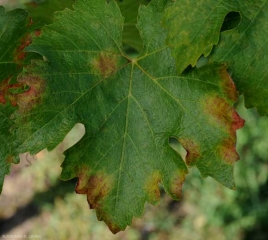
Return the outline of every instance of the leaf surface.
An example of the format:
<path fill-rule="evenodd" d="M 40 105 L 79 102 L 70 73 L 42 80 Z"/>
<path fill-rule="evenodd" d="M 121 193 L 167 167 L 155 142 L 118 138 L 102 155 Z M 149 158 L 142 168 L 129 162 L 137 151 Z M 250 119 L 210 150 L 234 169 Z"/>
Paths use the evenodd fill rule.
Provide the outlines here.
<path fill-rule="evenodd" d="M 131 58 L 124 53 L 122 43 L 122 31 L 124 23 L 117 2 L 80 0 L 73 7 L 73 11 L 68 9 L 55 15 L 55 22 L 43 28 L 42 33 L 27 50 L 44 55 L 45 61 L 35 61 L 18 80 L 27 83 L 30 87 L 29 97 L 21 96 L 18 110 L 15 115 L 17 128 L 15 132 L 18 137 L 17 151 L 36 153 L 44 148 L 53 149 L 76 123 L 84 123 L 86 130 L 86 134 L 79 143 L 66 152 L 66 158 L 63 164 L 62 180 L 79 177 L 75 192 L 86 195 L 90 206 L 95 209 L 99 219 L 105 221 L 114 233 L 124 229 L 131 224 L 133 216 L 141 216 L 145 201 L 156 204 L 160 197 L 159 182 L 173 199 L 180 199 L 182 186 L 189 166 L 197 166 L 203 176 L 211 176 L 228 187 L 233 188 L 233 163 L 239 158 L 235 149 L 236 135 L 235 131 L 244 124 L 232 106 L 237 98 L 237 93 L 234 85 L 226 70 L 226 66 L 212 65 L 196 70 L 192 70 L 178 77 L 175 64 L 170 48 L 166 46 L 166 31 L 161 25 L 166 0 L 154 0 L 147 6 L 140 7 L 137 27 L 144 45 L 142 54 L 136 58 Z M 187 151 L 186 164 L 182 159 L 169 145 L 169 137 L 176 138 Z"/>

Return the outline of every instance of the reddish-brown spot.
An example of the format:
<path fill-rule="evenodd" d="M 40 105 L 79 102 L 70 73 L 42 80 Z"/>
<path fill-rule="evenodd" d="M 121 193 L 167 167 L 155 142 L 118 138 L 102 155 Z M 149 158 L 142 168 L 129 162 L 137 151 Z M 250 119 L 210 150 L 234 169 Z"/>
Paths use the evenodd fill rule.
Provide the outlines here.
<path fill-rule="evenodd" d="M 232 164 L 240 159 L 240 158 L 236 150 L 236 145 L 233 139 L 234 138 L 231 138 L 226 140 L 219 146 L 219 150 L 221 158 L 227 163 L 230 164 Z"/>
<path fill-rule="evenodd" d="M 102 53 L 95 59 L 94 58 L 93 64 L 94 68 L 95 68 L 97 73 L 102 75 L 102 77 L 106 78 L 110 76 L 117 68 L 118 59 L 118 55 L 114 54 Z"/>
<path fill-rule="evenodd" d="M 37 30 L 34 32 L 35 36 L 40 36 L 41 32 L 41 30 Z"/>
<path fill-rule="evenodd" d="M 30 110 L 31 109 L 41 101 L 42 93 L 44 92 L 45 88 L 45 84 L 44 80 L 37 76 L 24 76 L 19 79 L 19 83 L 22 84 L 26 85 L 30 88 L 29 89 L 23 93 L 19 94 L 16 96 L 17 100 L 17 103 L 19 107 L 19 112 L 25 112 Z"/>
<path fill-rule="evenodd" d="M 203 106 L 204 111 L 208 117 L 208 119 L 212 125 L 219 128 L 224 130 L 228 135 L 219 146 L 221 156 L 224 161 L 228 163 L 232 163 L 238 160 L 239 156 L 236 151 L 235 147 L 236 139 L 236 130 L 237 130 L 244 126 L 245 121 L 240 117 L 233 107 L 224 99 L 217 96 L 210 96 L 205 98 Z"/>
<path fill-rule="evenodd" d="M 101 204 L 103 200 L 108 194 L 110 191 L 112 186 L 111 183 L 110 178 L 106 176 L 103 174 L 100 173 L 89 177 L 88 186 L 87 199 L 90 206 L 90 208 L 96 209 L 101 207 Z"/>
<path fill-rule="evenodd" d="M 86 166 L 83 170 L 82 169 L 78 175 L 78 181 L 76 185 L 76 190 L 75 188 L 76 193 L 81 194 L 87 194 L 88 190 L 88 181 L 90 172 L 89 168 L 86 168 Z"/>
<path fill-rule="evenodd" d="M 238 114 L 233 107 L 229 104 L 228 104 L 226 100 L 217 96 L 210 96 L 206 98 L 205 97 L 203 104 L 203 109 L 212 124 L 217 125 L 219 125 L 226 129 L 232 136 L 235 132 L 235 131 L 243 126 L 245 122 Z"/>
<path fill-rule="evenodd" d="M 19 59 L 17 60 L 21 60 L 25 59 L 25 58 L 27 54 L 26 52 L 23 52 L 19 54 L 17 58 Z"/>
<path fill-rule="evenodd" d="M 227 71 L 227 66 L 223 66 L 220 71 L 220 75 L 222 80 L 222 86 L 224 90 L 224 92 L 233 103 L 237 101 L 238 95 L 238 93 L 235 85 L 231 77 Z"/>
<path fill-rule="evenodd" d="M 8 85 L 11 78 L 11 76 L 1 82 L 0 85 L 0 103 L 5 104 L 6 104 L 6 93 L 8 89 Z"/>
<path fill-rule="evenodd" d="M 147 194 L 148 198 L 148 202 L 155 205 L 158 204 L 160 197 L 160 192 L 158 184 L 161 182 L 161 176 L 159 172 L 157 171 L 155 172 L 153 172 L 152 175 L 149 175 L 147 180 L 144 186 L 144 188 Z"/>
<path fill-rule="evenodd" d="M 232 117 L 233 107 L 229 104 L 228 104 L 226 100 L 218 96 L 213 95 L 215 96 L 209 96 L 203 99 L 204 102 L 203 107 L 205 113 L 209 118 L 209 119 L 212 124 L 219 125 L 225 128 L 229 128 L 232 122 Z"/>
<path fill-rule="evenodd" d="M 14 107 L 18 106 L 17 105 L 16 98 L 14 97 L 15 98 L 11 100 L 11 105 Z"/>
<path fill-rule="evenodd" d="M 186 159 L 186 163 L 189 165 L 194 165 L 200 156 L 200 148 L 198 144 L 192 139 L 186 138 L 179 138 L 178 140 L 186 151 L 187 152 Z"/>
<path fill-rule="evenodd" d="M 24 52 L 24 49 L 31 44 L 32 40 L 32 38 L 30 34 L 27 34 L 26 36 L 21 39 L 20 44 L 15 53 L 15 57 L 14 61 L 18 63 L 18 64 L 21 63 L 22 60 L 24 60 L 27 54 L 28 53 Z"/>
<path fill-rule="evenodd" d="M 184 185 L 185 177 L 186 173 L 183 171 L 177 171 L 173 176 L 173 178 L 171 182 L 170 192 L 172 197 L 176 200 L 179 200 L 181 198 L 183 183 Z"/>
<path fill-rule="evenodd" d="M 3 91 L 0 91 L 0 103 L 2 104 L 6 104 L 5 97 Z"/>
<path fill-rule="evenodd" d="M 240 117 L 237 112 L 233 109 L 232 120 L 233 118 L 232 127 L 233 131 L 235 131 L 243 127 L 245 123 L 245 120 Z"/>
<path fill-rule="evenodd" d="M 11 75 L 10 77 L 9 77 L 1 82 L 0 85 L 0 103 L 2 104 L 6 104 L 6 102 L 10 102 L 13 106 L 16 106 L 17 104 L 17 95 L 11 91 L 10 90 L 22 89 L 24 85 L 23 83 L 9 84 L 11 83 L 9 83 L 12 77 Z"/>

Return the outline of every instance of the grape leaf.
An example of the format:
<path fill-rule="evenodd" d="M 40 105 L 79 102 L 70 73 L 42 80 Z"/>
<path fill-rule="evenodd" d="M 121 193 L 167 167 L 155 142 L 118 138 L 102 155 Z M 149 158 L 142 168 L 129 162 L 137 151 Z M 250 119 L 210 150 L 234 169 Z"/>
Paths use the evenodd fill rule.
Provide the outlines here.
<path fill-rule="evenodd" d="M 247 108 L 257 107 L 260 114 L 264 115 L 268 115 L 268 100 L 266 96 L 268 88 L 268 73 L 265 67 L 268 63 L 268 18 L 267 14 L 268 8 L 268 0 L 255 1 L 247 0 L 240 3 L 239 11 L 242 17 L 242 20 L 239 26 L 233 30 L 222 32 L 220 41 L 210 57 L 211 61 L 224 62 L 228 63 L 228 65 L 235 83 L 240 93 L 245 95 L 245 104 Z"/>
<path fill-rule="evenodd" d="M 10 132 L 10 128 L 12 127 L 13 123 L 10 118 L 10 115 L 15 111 L 15 107 L 17 103 L 16 94 L 24 92 L 24 85 L 16 83 L 15 79 L 22 69 L 23 64 L 27 57 L 25 52 L 23 51 L 26 46 L 30 44 L 31 40 L 31 36 L 29 35 L 30 23 L 28 18 L 27 20 L 27 12 L 19 9 L 8 12 L 5 12 L 4 8 L 0 6 L 0 116 L 1 114 L 0 123 L 0 138 L 1 142 L 0 149 L 0 194 L 2 189 L 5 174 L 9 174 L 10 163 L 17 163 L 19 159 L 14 157 L 13 140 L 14 142 L 13 136 Z"/>
<path fill-rule="evenodd" d="M 67 151 L 63 166 L 62 179 L 66 180 L 79 177 L 75 192 L 86 195 L 90 206 L 95 209 L 99 220 L 105 221 L 114 234 L 131 224 L 133 216 L 141 216 L 145 201 L 156 204 L 160 197 L 159 182 L 173 199 L 180 199 L 182 186 L 189 166 L 197 166 L 203 176 L 211 176 L 230 188 L 234 188 L 233 175 L 233 163 L 239 158 L 235 150 L 236 132 L 244 123 L 232 106 L 237 98 L 237 93 L 234 85 L 226 70 L 226 66 L 211 65 L 198 69 L 192 69 L 180 76 L 176 73 L 175 60 L 165 42 L 167 34 L 161 23 L 166 0 L 154 0 L 147 6 L 140 6 L 137 26 L 144 44 L 143 52 L 138 58 L 131 58 L 124 53 L 122 43 L 122 31 L 124 23 L 116 1 L 107 1 L 80 0 L 73 6 L 74 11 L 67 9 L 56 14 L 54 23 L 43 28 L 42 33 L 27 50 L 44 55 L 45 61 L 34 61 L 18 79 L 28 84 L 31 90 L 27 98 L 23 95 L 17 112 L 13 116 L 16 120 L 16 134 L 19 140 L 16 146 L 18 153 L 29 151 L 34 154 L 44 148 L 53 149 L 77 122 L 85 124 L 86 133 L 80 142 Z M 187 151 L 186 162 L 169 145 L 169 137 L 176 138 Z"/>
<path fill-rule="evenodd" d="M 220 32 L 225 16 L 232 10 L 237 10 L 237 1 L 225 0 L 198 0 L 200 1 L 192 0 L 174 0 L 166 10 L 163 22 L 168 31 L 167 44 L 173 48 L 173 56 L 175 57 L 178 71 L 180 73 L 189 65 L 195 66 L 198 60 L 201 55 L 208 56 L 212 50 L 213 46 L 217 44 L 219 40 Z"/>

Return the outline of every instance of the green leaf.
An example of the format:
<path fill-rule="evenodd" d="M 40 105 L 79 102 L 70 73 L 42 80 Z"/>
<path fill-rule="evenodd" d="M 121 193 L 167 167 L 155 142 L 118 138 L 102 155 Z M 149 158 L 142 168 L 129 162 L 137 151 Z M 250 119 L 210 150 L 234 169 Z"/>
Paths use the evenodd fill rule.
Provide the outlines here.
<path fill-rule="evenodd" d="M 10 118 L 10 116 L 15 110 L 14 104 L 15 106 L 17 104 L 15 95 L 12 91 L 18 90 L 22 88 L 21 84 L 14 84 L 14 80 L 22 69 L 22 65 L 26 55 L 23 50 L 30 42 L 29 36 L 27 34 L 29 22 L 27 19 L 27 11 L 17 9 L 6 13 L 3 7 L 0 6 L 0 117 L 0 138 L 1 142 L 0 147 L 0 192 L 1 194 L 5 174 L 9 173 L 10 164 L 18 162 L 18 159 L 14 159 L 13 136 L 10 132 L 10 128 L 12 127 L 13 123 Z"/>
<path fill-rule="evenodd" d="M 53 22 L 54 14 L 56 11 L 60 11 L 66 9 L 64 8 L 69 8 L 71 9 L 74 2 L 74 0 L 63 0 L 65 1 L 59 0 L 46 0 L 44 1 L 33 1 L 29 3 L 26 4 L 26 8 L 29 13 L 29 15 L 33 20 L 34 21 L 38 21 L 44 24 L 48 24 Z"/>
<path fill-rule="evenodd" d="M 44 55 L 45 61 L 35 61 L 18 80 L 30 86 L 28 98 L 21 97 L 19 108 L 15 115 L 17 128 L 15 132 L 18 137 L 17 151 L 36 153 L 44 148 L 53 149 L 76 123 L 84 123 L 86 130 L 85 135 L 79 143 L 66 152 L 66 158 L 63 164 L 62 180 L 79 177 L 76 193 L 86 194 L 90 206 L 95 209 L 99 219 L 105 221 L 114 233 L 124 229 L 131 224 L 133 216 L 141 216 L 146 201 L 155 204 L 160 200 L 159 182 L 173 199 L 179 199 L 188 165 L 197 166 L 203 176 L 211 176 L 230 188 L 234 188 L 233 174 L 233 162 L 239 159 L 235 149 L 236 135 L 235 131 L 243 125 L 243 121 L 237 114 L 232 106 L 237 97 L 235 88 L 224 66 L 213 65 L 191 70 L 181 76 L 177 76 L 175 63 L 170 50 L 165 44 L 166 32 L 161 23 L 166 0 L 154 0 L 146 7 L 141 5 L 137 26 L 144 44 L 143 53 L 137 58 L 131 58 L 124 53 L 122 43 L 122 31 L 124 23 L 117 3 L 113 1 L 80 0 L 73 6 L 74 11 L 67 9 L 56 14 L 54 23 L 43 28 L 42 33 L 27 50 Z M 179 154 L 169 146 L 169 137 L 177 139 L 187 151 L 186 164 Z"/>
<path fill-rule="evenodd" d="M 201 55 L 208 56 L 212 50 L 213 46 L 217 44 L 219 40 L 220 32 L 225 16 L 231 11 L 236 9 L 237 1 L 227 0 L 198 0 L 200 1 L 192 0 L 173 0 L 166 10 L 163 21 L 165 26 L 168 31 L 167 44 L 172 47 L 173 56 L 175 57 L 178 71 L 180 74 L 189 65 L 195 66 L 198 60 Z"/>
<path fill-rule="evenodd" d="M 268 73 L 265 66 L 268 64 L 268 17 L 267 13 L 268 9 L 268 0 L 255 1 L 248 0 L 241 2 L 239 10 L 242 17 L 242 21 L 238 27 L 233 30 L 222 32 L 220 42 L 214 50 L 211 57 L 210 56 L 211 61 L 224 62 L 228 63 L 228 67 L 240 93 L 245 95 L 245 104 L 247 108 L 257 107 L 260 114 L 264 115 L 268 115 L 268 101 L 266 96 L 268 88 Z"/>

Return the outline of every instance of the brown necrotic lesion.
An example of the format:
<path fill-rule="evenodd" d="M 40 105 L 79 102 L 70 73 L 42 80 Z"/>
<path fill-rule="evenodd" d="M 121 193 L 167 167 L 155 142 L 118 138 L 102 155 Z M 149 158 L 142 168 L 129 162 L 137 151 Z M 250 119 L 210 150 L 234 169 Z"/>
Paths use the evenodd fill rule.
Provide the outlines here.
<path fill-rule="evenodd" d="M 105 53 L 101 52 L 93 61 L 93 68 L 95 69 L 96 73 L 101 75 L 104 79 L 105 78 L 109 77 L 112 73 L 116 71 L 118 63 L 118 56 L 117 54 L 109 53 Z"/>

